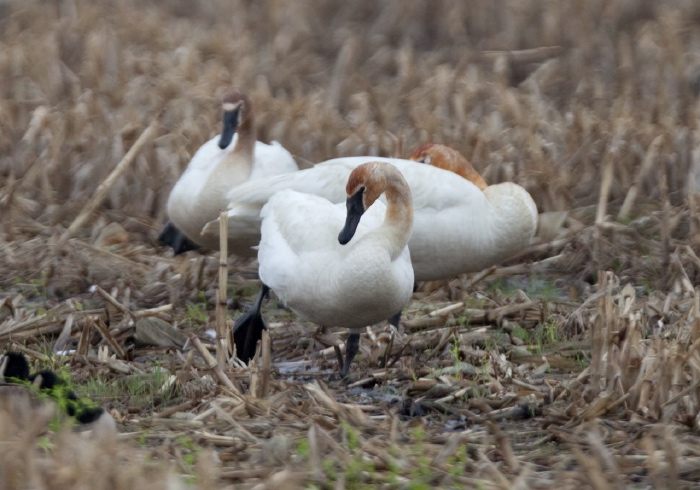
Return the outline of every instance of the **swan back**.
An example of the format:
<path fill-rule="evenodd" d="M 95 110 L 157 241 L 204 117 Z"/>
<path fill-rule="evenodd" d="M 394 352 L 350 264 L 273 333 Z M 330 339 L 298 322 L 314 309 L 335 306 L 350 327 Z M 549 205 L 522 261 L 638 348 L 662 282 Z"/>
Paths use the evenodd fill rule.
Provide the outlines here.
<path fill-rule="evenodd" d="M 448 178 L 439 186 L 428 183 L 423 183 L 421 193 L 415 192 L 417 214 L 414 235 L 410 243 L 416 277 L 424 280 L 441 279 L 465 272 L 474 272 L 491 266 L 514 255 L 531 242 L 537 227 L 538 212 L 533 199 L 525 189 L 514 183 L 509 182 L 488 186 L 467 159 L 451 148 L 436 143 L 427 143 L 420 147 L 412 154 L 411 159 L 435 166 L 462 177 L 461 183 Z M 435 203 L 428 203 L 431 195 Z M 439 214 L 433 210 L 439 206 Z"/>
<path fill-rule="evenodd" d="M 344 202 L 346 197 L 345 188 L 351 172 L 360 165 L 370 162 L 383 162 L 392 164 L 409 180 L 409 184 L 413 193 L 413 181 L 428 176 L 436 177 L 430 171 L 436 167 L 429 165 L 424 166 L 412 161 L 404 159 L 367 156 L 337 158 L 318 163 L 311 168 L 285 174 L 266 177 L 255 181 L 251 180 L 233 189 L 228 193 L 229 203 L 229 216 L 234 217 L 240 213 L 241 208 L 246 209 L 241 213 L 247 215 L 252 206 L 259 206 L 259 210 L 275 194 L 283 190 L 290 189 L 319 196 L 324 198 L 334 203 Z M 448 172 L 438 172 L 438 178 L 443 177 Z M 410 177 L 414 173 L 421 174 L 416 178 Z M 209 232 L 214 232 L 214 227 L 208 227 Z"/>
<path fill-rule="evenodd" d="M 258 141 L 255 143 L 254 156 L 254 163 L 249 180 L 254 180 L 274 175 L 284 174 L 297 171 L 298 167 L 291 153 L 287 150 L 277 141 L 272 141 L 268 144 Z"/>

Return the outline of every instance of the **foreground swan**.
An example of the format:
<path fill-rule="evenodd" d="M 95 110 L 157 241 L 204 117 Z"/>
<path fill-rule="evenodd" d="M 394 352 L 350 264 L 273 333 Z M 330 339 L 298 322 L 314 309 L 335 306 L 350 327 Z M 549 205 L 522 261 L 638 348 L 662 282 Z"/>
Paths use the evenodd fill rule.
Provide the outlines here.
<path fill-rule="evenodd" d="M 421 146 L 411 157 L 430 164 L 391 158 L 363 157 L 340 158 L 320 163 L 310 169 L 247 183 L 235 189 L 235 201 L 231 203 L 229 214 L 229 237 L 234 238 L 239 232 L 254 233 L 260 216 L 260 209 L 276 193 L 286 189 L 317 195 L 335 203 L 344 201 L 343 185 L 354 168 L 370 159 L 392 164 L 402 173 L 411 190 L 415 215 L 413 229 L 409 245 L 416 280 L 433 280 L 450 278 L 462 273 L 478 271 L 491 266 L 515 254 L 530 243 L 537 227 L 537 207 L 528 192 L 513 182 L 488 186 L 465 158 L 451 148 L 435 144 Z M 260 316 L 251 311 L 237 321 L 234 333 L 238 356 L 245 362 L 253 357 L 256 342 L 260 337 L 264 324 Z M 205 232 L 218 232 L 218 221 L 207 225 Z"/>
<path fill-rule="evenodd" d="M 298 170 L 292 155 L 275 141 L 270 145 L 256 141 L 256 135 L 252 105 L 248 95 L 239 91 L 231 91 L 223 97 L 223 127 L 222 134 L 210 140 L 199 148 L 171 192 L 167 206 L 170 219 L 159 236 L 161 242 L 172 247 L 176 254 L 201 247 L 219 249 L 219 241 L 217 236 L 202 236 L 200 232 L 206 223 L 216 218 L 229 202 L 227 195 L 231 189 L 246 181 Z M 251 247 L 257 245 L 257 241 L 252 242 L 242 237 L 229 243 L 229 252 L 250 257 L 255 255 Z"/>
<path fill-rule="evenodd" d="M 274 195 L 262 210 L 262 233 L 258 254 L 260 279 L 289 307 L 307 320 L 326 327 L 336 326 L 350 328 L 345 360 L 340 371 L 341 378 L 345 376 L 358 349 L 361 328 L 385 319 L 400 310 L 410 300 L 414 282 L 413 270 L 407 245 L 413 225 L 413 209 L 410 189 L 401 173 L 392 165 L 382 162 L 370 162 L 358 166 L 350 175 L 346 185 L 347 205 L 334 204 L 321 197 L 285 190 Z M 387 205 L 376 201 L 383 192 L 386 196 Z"/>

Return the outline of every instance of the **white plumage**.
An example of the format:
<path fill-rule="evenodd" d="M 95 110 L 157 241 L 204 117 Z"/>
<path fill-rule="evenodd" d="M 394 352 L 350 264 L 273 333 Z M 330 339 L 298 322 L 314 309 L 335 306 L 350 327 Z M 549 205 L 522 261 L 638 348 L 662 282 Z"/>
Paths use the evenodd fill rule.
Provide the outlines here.
<path fill-rule="evenodd" d="M 534 202 L 526 190 L 514 183 L 504 183 L 486 187 L 483 191 L 472 182 L 454 172 L 435 167 L 441 163 L 436 155 L 428 165 L 402 159 L 369 157 L 339 158 L 320 163 L 310 169 L 261 179 L 243 184 L 229 194 L 229 239 L 234 242 L 238 236 L 245 236 L 249 242 L 254 242 L 259 229 L 260 209 L 278 192 L 289 189 L 322 197 L 333 203 L 345 202 L 344 185 L 353 169 L 369 161 L 378 161 L 392 164 L 401 172 L 411 189 L 415 218 L 412 237 L 409 243 L 416 280 L 433 280 L 453 277 L 461 273 L 477 271 L 495 264 L 515 254 L 530 243 L 537 226 L 537 210 Z M 203 234 L 218 235 L 218 221 L 207 224 Z"/>
<path fill-rule="evenodd" d="M 230 199 L 226 196 L 233 188 L 247 181 L 299 170 L 291 154 L 278 143 L 266 144 L 255 140 L 254 118 L 251 104 L 247 94 L 233 91 L 224 97 L 224 131 L 201 146 L 172 190 L 167 205 L 168 214 L 172 223 L 193 242 L 200 246 L 211 249 L 219 249 L 218 236 L 201 236 L 201 230 L 206 223 L 218 217 L 221 210 L 226 209 Z M 254 257 L 251 247 L 257 245 L 258 234 L 257 229 L 253 241 L 247 240 L 244 233 L 239 239 L 229 243 L 229 252 Z M 220 149 L 220 142 L 227 130 L 236 132 L 228 145 Z M 227 119 L 229 113 L 234 114 Z"/>
<path fill-rule="evenodd" d="M 348 243 L 339 244 L 339 233 L 347 227 L 352 213 L 349 205 L 334 204 L 324 198 L 287 189 L 274 194 L 262 209 L 262 234 L 258 254 L 260 279 L 289 307 L 306 319 L 323 326 L 339 326 L 351 329 L 351 335 L 359 342 L 359 329 L 386 319 L 400 311 L 411 297 L 414 279 L 408 244 L 413 221 L 410 191 L 400 172 L 390 164 L 373 162 L 357 167 L 350 177 L 346 194 L 361 200 L 364 212 Z M 348 346 L 347 361 L 340 373 L 345 375 L 358 345 Z M 375 199 L 385 191 L 389 206 Z"/>
<path fill-rule="evenodd" d="M 404 246 L 399 255 L 393 260 L 376 231 L 381 226 L 386 210 L 384 202 L 376 201 L 363 216 L 353 239 L 346 246 L 338 243 L 338 235 L 345 222 L 346 215 L 345 204 L 334 204 L 323 198 L 290 190 L 284 190 L 274 195 L 262 210 L 262 237 L 258 252 L 260 279 L 275 292 L 282 302 L 312 322 L 327 326 L 341 326 L 349 328 L 361 328 L 387 318 L 401 310 L 411 297 L 414 280 L 408 247 Z"/>

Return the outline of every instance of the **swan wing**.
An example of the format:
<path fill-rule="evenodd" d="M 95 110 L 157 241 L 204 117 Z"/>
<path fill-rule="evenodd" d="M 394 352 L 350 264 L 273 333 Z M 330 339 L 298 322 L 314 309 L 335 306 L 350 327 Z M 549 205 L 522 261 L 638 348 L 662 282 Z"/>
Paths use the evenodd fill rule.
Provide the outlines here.
<path fill-rule="evenodd" d="M 230 209 L 234 209 L 238 204 L 250 204 L 254 203 L 263 204 L 279 191 L 290 189 L 298 192 L 316 195 L 334 203 L 345 201 L 345 185 L 347 179 L 354 167 L 340 162 L 332 165 L 318 165 L 309 169 L 259 179 L 241 184 L 230 191 L 227 197 L 230 201 Z"/>
<path fill-rule="evenodd" d="M 524 188 L 512 183 L 504 183 L 488 187 L 484 192 L 464 194 L 460 201 L 455 196 L 449 197 L 449 190 L 436 201 L 441 208 L 424 206 L 415 212 L 413 233 L 409 242 L 416 280 L 429 280 L 449 278 L 461 273 L 478 271 L 491 266 L 515 254 L 530 243 L 537 226 L 537 206 Z"/>
<path fill-rule="evenodd" d="M 283 174 L 291 172 L 296 172 L 298 168 L 295 161 L 290 152 L 285 149 L 282 145 L 275 141 L 270 144 L 266 144 L 258 141 L 255 146 L 255 156 L 254 165 L 249 180 L 253 180 L 273 175 Z"/>

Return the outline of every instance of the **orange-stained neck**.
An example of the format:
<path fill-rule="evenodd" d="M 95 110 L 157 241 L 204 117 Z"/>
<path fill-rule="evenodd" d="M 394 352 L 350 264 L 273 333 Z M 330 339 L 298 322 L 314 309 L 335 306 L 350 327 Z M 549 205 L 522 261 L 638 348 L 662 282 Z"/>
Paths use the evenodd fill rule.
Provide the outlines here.
<path fill-rule="evenodd" d="M 405 179 L 399 170 L 392 165 L 384 162 L 368 162 L 357 167 L 350 175 L 346 189 L 349 196 L 357 192 L 360 186 L 364 185 L 366 189 L 363 196 L 363 204 L 367 210 L 384 192 L 386 196 L 387 204 L 386 213 L 382 229 L 392 237 L 391 243 L 396 246 L 389 252 L 394 258 L 400 254 L 410 237 L 413 224 L 413 208 L 411 191 Z"/>
<path fill-rule="evenodd" d="M 238 137 L 233 152 L 241 154 L 253 155 L 256 140 L 255 119 L 251 101 L 247 93 L 237 90 L 231 90 L 224 95 L 223 100 L 223 105 L 232 104 L 242 104 L 239 117 L 240 122 L 236 130 Z"/>
<path fill-rule="evenodd" d="M 452 148 L 441 144 L 433 143 L 425 143 L 413 152 L 409 159 L 416 161 L 424 160 L 426 157 L 430 157 L 430 165 L 450 171 L 459 175 L 473 183 L 481 190 L 484 190 L 488 185 L 468 160 L 460 153 Z"/>

